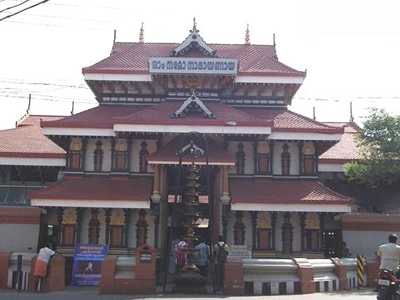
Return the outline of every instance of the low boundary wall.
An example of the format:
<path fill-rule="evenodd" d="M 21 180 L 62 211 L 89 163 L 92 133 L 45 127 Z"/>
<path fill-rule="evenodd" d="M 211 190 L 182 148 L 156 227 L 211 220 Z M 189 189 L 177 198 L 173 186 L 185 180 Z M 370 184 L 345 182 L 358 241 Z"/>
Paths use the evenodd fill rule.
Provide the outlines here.
<path fill-rule="evenodd" d="M 228 259 L 225 270 L 225 278 L 224 293 L 231 295 L 275 295 L 295 294 L 321 292 L 330 292 L 358 288 L 357 281 L 357 259 L 348 258 L 344 259 L 333 258 L 331 259 L 309 259 L 305 258 L 283 259 L 242 259 L 238 258 Z M 376 259 L 372 259 L 364 258 L 364 280 L 365 286 L 371 287 L 375 286 L 378 272 L 378 265 Z M 235 272 L 231 271 L 235 268 Z"/>

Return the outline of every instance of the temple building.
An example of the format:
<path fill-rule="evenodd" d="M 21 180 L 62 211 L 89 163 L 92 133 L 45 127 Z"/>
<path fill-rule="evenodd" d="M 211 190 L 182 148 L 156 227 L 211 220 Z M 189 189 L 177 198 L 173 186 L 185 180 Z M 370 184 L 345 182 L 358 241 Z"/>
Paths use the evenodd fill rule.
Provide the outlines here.
<path fill-rule="evenodd" d="M 37 184 L 27 194 L 32 208 L 40 208 L 41 241 L 49 241 L 66 257 L 72 258 L 75 244 L 109 244 L 111 254 L 133 254 L 136 248 L 147 243 L 157 248 L 160 267 L 164 265 L 172 235 L 181 235 L 186 224 L 178 214 L 185 214 L 182 205 L 190 166 L 196 166 L 198 196 L 195 234 L 213 243 L 221 234 L 230 245 L 246 245 L 252 252 L 253 257 L 328 257 L 334 255 L 342 239 L 340 216 L 353 210 L 354 199 L 335 192 L 319 181 L 321 167 L 341 162 L 317 159 L 340 141 L 345 127 L 318 122 L 287 109 L 306 77 L 306 73 L 292 68 L 279 61 L 275 45 L 252 45 L 247 31 L 244 44 L 209 44 L 202 38 L 195 22 L 189 34 L 181 43 L 145 43 L 142 30 L 139 42 L 115 42 L 108 57 L 82 70 L 85 80 L 99 103 L 97 107 L 66 117 L 27 116 L 13 132 L 34 131 L 33 135 L 46 140 L 46 147 L 30 146 L 49 149 L 49 153 L 38 153 L 25 160 L 11 161 L 0 155 L 3 186 L 15 177 L 21 181 L 22 173 L 29 177 L 35 172 Z M 13 148 L 14 157 L 23 152 Z M 33 119 L 36 124 L 26 124 Z"/>

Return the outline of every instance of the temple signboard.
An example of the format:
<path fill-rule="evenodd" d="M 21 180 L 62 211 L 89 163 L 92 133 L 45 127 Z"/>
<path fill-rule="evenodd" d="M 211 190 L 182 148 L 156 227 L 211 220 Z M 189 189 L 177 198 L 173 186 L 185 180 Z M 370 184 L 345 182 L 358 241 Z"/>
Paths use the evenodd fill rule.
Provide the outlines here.
<path fill-rule="evenodd" d="M 238 69 L 238 60 L 229 58 L 194 58 L 158 57 L 154 57 L 149 59 L 149 70 L 150 74 L 198 74 L 221 75 L 237 75 Z"/>

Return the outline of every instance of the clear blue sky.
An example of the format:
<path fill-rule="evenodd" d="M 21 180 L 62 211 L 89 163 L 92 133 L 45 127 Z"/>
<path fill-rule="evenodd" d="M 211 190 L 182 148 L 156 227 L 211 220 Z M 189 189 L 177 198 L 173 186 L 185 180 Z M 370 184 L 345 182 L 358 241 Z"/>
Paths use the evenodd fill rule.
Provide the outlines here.
<path fill-rule="evenodd" d="M 243 43 L 247 23 L 250 27 L 251 44 L 272 44 L 275 32 L 279 61 L 299 70 L 307 70 L 307 78 L 293 100 L 292 110 L 312 118 L 315 106 L 317 121 L 348 121 L 350 100 L 353 104 L 353 115 L 360 124 L 369 107 L 381 107 L 400 115 L 400 77 L 398 71 L 400 67 L 400 22 L 398 1 L 342 0 L 331 1 L 309 0 L 244 1 L 239 4 L 231 1 L 140 1 L 118 0 L 113 1 L 91 0 L 51 0 L 46 3 L 0 22 L 1 45 L 0 50 L 0 129 L 12 128 L 27 109 L 28 95 L 32 94 L 31 114 L 45 114 L 70 115 L 73 100 L 75 103 L 75 113 L 93 107 L 97 103 L 84 81 L 81 69 L 108 56 L 111 49 L 114 29 L 117 29 L 117 41 L 138 41 L 140 25 L 144 22 L 145 42 L 181 42 L 187 37 L 195 16 L 202 36 L 208 43 Z M 41 0 L 31 0 L 25 4 L 0 13 L 1 18 Z M 23 2 L 23 0 L 0 0 L 0 11 Z"/>

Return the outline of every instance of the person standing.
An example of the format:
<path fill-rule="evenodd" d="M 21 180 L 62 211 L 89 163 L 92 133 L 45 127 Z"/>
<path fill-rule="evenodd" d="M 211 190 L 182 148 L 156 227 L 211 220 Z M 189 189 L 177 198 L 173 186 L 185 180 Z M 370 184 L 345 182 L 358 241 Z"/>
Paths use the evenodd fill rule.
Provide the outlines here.
<path fill-rule="evenodd" d="M 222 292 L 224 283 L 224 266 L 227 259 L 228 253 L 229 255 L 229 246 L 224 240 L 223 236 L 219 236 L 218 241 L 213 247 L 214 257 L 214 266 L 216 282 L 216 291 L 218 292 Z"/>
<path fill-rule="evenodd" d="M 35 283 L 34 288 L 35 286 L 35 291 L 39 291 L 40 292 L 42 287 L 43 279 L 46 275 L 47 271 L 47 267 L 51 257 L 55 254 L 55 251 L 47 247 L 44 247 L 40 249 L 35 265 L 34 271 Z"/>
<path fill-rule="evenodd" d="M 185 240 L 181 239 L 179 243 L 177 243 L 175 247 L 177 259 L 177 263 L 178 273 L 180 273 L 181 268 L 183 268 L 185 266 L 187 257 L 186 254 L 186 250 L 188 246 L 188 245 Z"/>
<path fill-rule="evenodd" d="M 200 237 L 199 241 L 200 243 L 196 246 L 195 247 L 195 251 L 196 265 L 200 271 L 201 276 L 206 277 L 207 275 L 207 271 L 210 254 L 210 248 L 209 246 L 205 244 L 205 241 L 203 237 Z"/>
<path fill-rule="evenodd" d="M 380 259 L 380 265 L 379 269 L 382 270 L 384 269 L 389 270 L 395 273 L 397 272 L 399 268 L 400 254 L 400 247 L 397 243 L 398 238 L 396 234 L 390 234 L 388 238 L 389 243 L 384 244 L 378 247 L 377 255 Z"/>

